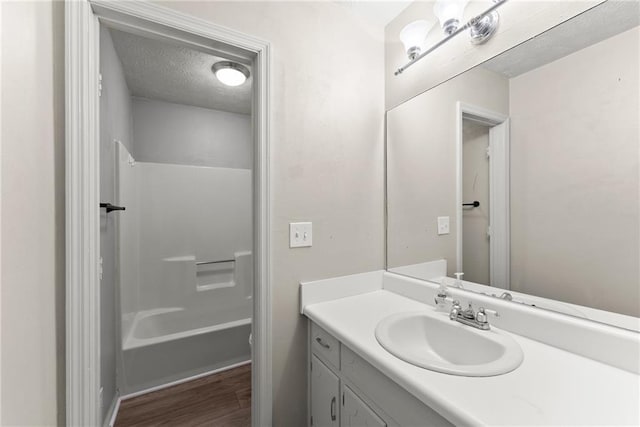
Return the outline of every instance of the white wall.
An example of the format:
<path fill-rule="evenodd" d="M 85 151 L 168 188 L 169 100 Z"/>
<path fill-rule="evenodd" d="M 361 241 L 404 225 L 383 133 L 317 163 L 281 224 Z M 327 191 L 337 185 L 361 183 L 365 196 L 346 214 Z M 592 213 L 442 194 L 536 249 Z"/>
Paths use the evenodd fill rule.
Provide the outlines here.
<path fill-rule="evenodd" d="M 252 150 L 251 115 L 231 113 L 162 101 L 133 97 L 133 138 L 135 142 L 132 153 L 137 161 L 219 167 L 251 169 L 253 160 Z"/>
<path fill-rule="evenodd" d="M 387 112 L 387 183 L 388 221 L 387 251 L 388 268 L 392 268 L 446 258 L 449 276 L 456 271 L 456 131 L 457 101 L 463 102 L 506 115 L 508 111 L 508 80 L 497 73 L 478 67 L 406 102 Z M 437 216 L 450 216 L 450 235 L 437 235 Z"/>
<path fill-rule="evenodd" d="M 1 120 L 2 124 L 1 193 L 2 204 L 1 235 L 2 254 L 1 347 L 1 425 L 51 425 L 64 422 L 65 383 L 64 358 L 64 286 L 65 282 L 64 233 L 64 61 L 63 4 L 47 2 L 1 2 Z"/>
<path fill-rule="evenodd" d="M 640 273 L 638 268 L 640 220 L 639 144 L 640 126 L 639 117 L 640 31 L 637 27 L 512 79 L 510 83 L 511 149 L 511 184 L 512 288 L 517 291 L 640 317 Z"/>

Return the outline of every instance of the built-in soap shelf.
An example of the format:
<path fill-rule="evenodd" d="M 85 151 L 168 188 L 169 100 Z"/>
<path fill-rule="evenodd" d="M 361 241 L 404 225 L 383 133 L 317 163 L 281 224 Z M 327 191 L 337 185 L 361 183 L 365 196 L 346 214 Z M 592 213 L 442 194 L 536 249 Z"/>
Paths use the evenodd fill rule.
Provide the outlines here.
<path fill-rule="evenodd" d="M 200 292 L 234 287 L 236 284 L 234 279 L 235 273 L 235 259 L 231 260 L 207 261 L 196 262 L 196 289 Z"/>
<path fill-rule="evenodd" d="M 232 257 L 216 259 L 197 259 L 195 255 L 181 256 L 162 258 L 166 264 L 165 275 L 174 283 L 183 284 L 191 292 L 205 292 L 233 288 L 237 286 L 241 287 L 246 298 L 251 298 L 253 282 L 252 255 L 250 251 L 234 252 Z"/>

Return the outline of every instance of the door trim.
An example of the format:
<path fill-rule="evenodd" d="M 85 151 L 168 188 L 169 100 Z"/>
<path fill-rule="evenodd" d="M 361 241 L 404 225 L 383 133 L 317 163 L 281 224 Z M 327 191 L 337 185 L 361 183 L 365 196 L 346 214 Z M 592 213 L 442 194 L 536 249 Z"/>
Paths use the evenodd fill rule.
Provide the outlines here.
<path fill-rule="evenodd" d="M 99 22 L 163 39 L 170 39 L 212 52 L 217 52 L 253 64 L 254 188 L 254 316 L 252 362 L 252 426 L 270 426 L 272 422 L 271 353 L 271 301 L 269 172 L 270 168 L 270 46 L 268 42 L 159 5 L 145 2 L 116 2 L 101 0 L 66 0 L 65 5 L 65 32 L 66 192 L 66 392 L 67 426 L 96 426 L 101 423 L 99 397 L 100 375 L 99 226 L 99 82 Z"/>
<path fill-rule="evenodd" d="M 462 175 L 463 171 L 463 120 L 467 119 L 491 127 L 505 123 L 506 129 L 506 134 L 500 153 L 491 153 L 492 156 L 503 159 L 502 163 L 491 162 L 490 169 L 490 182 L 503 179 L 505 184 L 501 192 L 490 191 L 490 213 L 499 206 L 504 206 L 507 212 L 505 216 L 496 224 L 492 217 L 490 221 L 491 235 L 490 248 L 491 256 L 495 253 L 505 254 L 500 257 L 490 256 L 490 277 L 501 277 L 506 279 L 506 288 L 509 289 L 510 267 L 510 257 L 509 188 L 509 120 L 508 116 L 484 108 L 458 101 L 456 105 L 456 252 L 456 271 L 463 272 L 463 241 L 462 237 L 463 215 L 462 205 L 463 201 Z"/>
<path fill-rule="evenodd" d="M 490 171 L 490 281 L 491 286 L 510 290 L 510 158 L 509 131 L 510 121 L 507 117 L 502 123 L 494 125 L 489 129 Z"/>

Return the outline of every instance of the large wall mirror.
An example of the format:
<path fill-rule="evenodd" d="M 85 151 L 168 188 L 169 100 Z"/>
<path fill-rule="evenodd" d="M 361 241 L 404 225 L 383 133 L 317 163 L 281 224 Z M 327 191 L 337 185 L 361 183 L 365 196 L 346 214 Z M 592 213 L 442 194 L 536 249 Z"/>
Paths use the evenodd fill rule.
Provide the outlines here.
<path fill-rule="evenodd" d="M 610 0 L 601 4 L 413 98 L 387 112 L 387 270 L 427 280 L 438 281 L 429 267 L 434 261 L 445 260 L 448 278 L 461 271 L 464 281 L 444 280 L 451 284 L 521 303 L 637 329 L 640 315 L 640 51 L 639 2 Z"/>

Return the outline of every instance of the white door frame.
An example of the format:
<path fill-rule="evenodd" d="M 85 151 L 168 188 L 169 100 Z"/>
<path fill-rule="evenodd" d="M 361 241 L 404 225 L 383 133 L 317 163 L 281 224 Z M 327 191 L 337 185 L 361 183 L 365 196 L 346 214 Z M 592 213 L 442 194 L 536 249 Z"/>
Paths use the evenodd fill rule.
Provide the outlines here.
<path fill-rule="evenodd" d="M 253 331 L 252 426 L 270 426 L 272 421 L 270 252 L 269 230 L 270 212 L 269 198 L 270 72 L 270 44 L 264 41 L 161 6 L 146 2 L 114 2 L 103 0 L 67 0 L 65 6 L 66 176 L 66 350 L 67 426 L 96 426 L 100 424 L 99 401 L 100 374 L 99 227 L 99 26 L 101 21 L 110 26 L 188 44 L 197 48 L 251 64 L 253 68 L 254 184 L 254 316 Z"/>
<path fill-rule="evenodd" d="M 463 272 L 463 240 L 462 236 L 463 218 L 463 187 L 462 183 L 463 165 L 463 119 L 470 120 L 492 128 L 502 124 L 505 132 L 499 135 L 490 132 L 490 154 L 492 158 L 490 165 L 490 271 L 492 287 L 496 283 L 500 287 L 509 288 L 510 270 L 510 223 L 509 209 L 510 205 L 509 184 L 510 169 L 509 160 L 509 119 L 506 115 L 473 105 L 457 101 L 456 109 L 456 271 Z"/>

